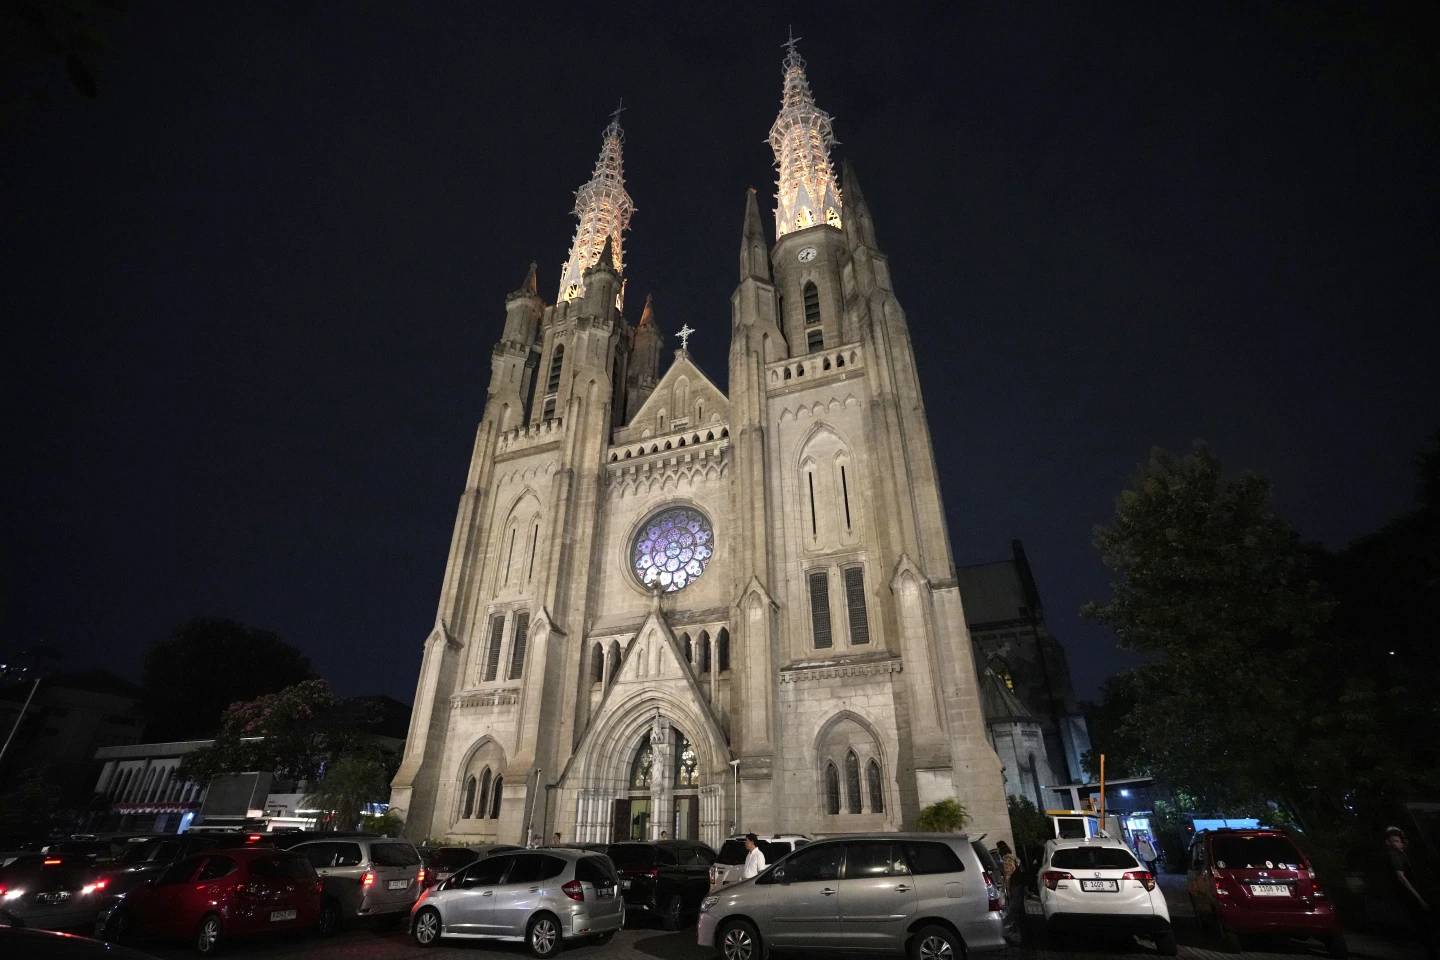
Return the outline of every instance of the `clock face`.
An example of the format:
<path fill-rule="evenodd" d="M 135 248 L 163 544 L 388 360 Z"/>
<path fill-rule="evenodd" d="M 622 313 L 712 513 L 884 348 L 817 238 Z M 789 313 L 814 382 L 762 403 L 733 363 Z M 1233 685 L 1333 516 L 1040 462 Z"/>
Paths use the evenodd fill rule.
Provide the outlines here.
<path fill-rule="evenodd" d="M 817 250 L 813 247 L 803 247 L 798 253 L 798 260 L 802 263 L 807 263 L 813 261 L 817 255 Z"/>

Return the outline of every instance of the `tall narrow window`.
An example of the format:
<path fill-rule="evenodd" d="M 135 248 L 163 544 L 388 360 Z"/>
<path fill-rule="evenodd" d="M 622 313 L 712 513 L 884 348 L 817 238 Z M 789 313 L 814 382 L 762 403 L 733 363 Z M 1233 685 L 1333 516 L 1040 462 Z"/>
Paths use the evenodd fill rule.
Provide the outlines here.
<path fill-rule="evenodd" d="M 875 759 L 871 759 L 868 764 L 867 774 L 870 806 L 872 813 L 883 813 L 885 808 L 884 799 L 884 792 L 880 766 Z"/>
<path fill-rule="evenodd" d="M 549 420 L 554 418 L 563 365 L 564 351 L 564 344 L 557 344 L 552 352 L 552 358 L 546 385 L 546 391 L 543 407 L 542 420 Z"/>
<path fill-rule="evenodd" d="M 598 684 L 603 682 L 605 665 L 605 656 L 603 647 L 598 642 L 592 647 L 591 679 L 592 683 Z"/>
<path fill-rule="evenodd" d="M 812 327 L 807 330 L 806 341 L 807 353 L 814 353 L 822 351 L 824 347 L 823 329 L 819 327 Z"/>
<path fill-rule="evenodd" d="M 494 681 L 497 676 L 503 636 L 504 618 L 502 613 L 491 618 L 491 629 L 489 642 L 486 654 L 486 662 L 484 678 L 485 682 Z"/>
<path fill-rule="evenodd" d="M 826 571 L 815 571 L 808 575 L 814 644 L 815 648 L 827 648 L 832 647 L 831 622 L 828 598 L 828 575 Z"/>
<path fill-rule="evenodd" d="M 863 568 L 857 566 L 844 569 L 844 578 L 850 642 L 853 645 L 869 644 L 868 618 L 867 614 Z"/>
<path fill-rule="evenodd" d="M 700 653 L 700 667 L 701 673 L 709 673 L 712 668 L 712 658 L 709 644 L 702 645 Z"/>
<path fill-rule="evenodd" d="M 537 521 L 532 530 L 532 539 L 530 548 L 529 567 L 527 575 L 527 581 L 533 580 L 533 575 L 536 551 L 537 550 L 539 525 Z"/>
<path fill-rule="evenodd" d="M 498 819 L 500 812 L 503 793 L 503 777 L 497 776 L 494 781 L 489 814 L 489 819 Z"/>
<path fill-rule="evenodd" d="M 852 525 L 848 493 L 848 480 L 845 464 L 840 464 L 840 473 L 842 496 L 844 507 L 845 523 L 848 531 Z"/>
<path fill-rule="evenodd" d="M 479 802 L 474 811 L 473 816 L 477 818 L 484 818 L 487 814 L 491 791 L 492 775 L 490 768 L 486 767 L 483 772 L 480 783 Z M 471 815 L 467 813 L 467 817 Z"/>
<path fill-rule="evenodd" d="M 467 819 L 472 817 L 475 807 L 477 785 L 475 776 L 471 775 L 466 780 L 462 817 Z"/>
<path fill-rule="evenodd" d="M 730 636 L 727 628 L 722 628 L 717 636 L 716 649 L 717 668 L 719 672 L 727 672 L 731 669 L 730 654 Z"/>
<path fill-rule="evenodd" d="M 859 762 L 856 753 L 852 750 L 847 753 L 845 761 L 846 771 L 846 790 L 847 812 L 851 814 L 861 814 L 861 788 Z"/>
<path fill-rule="evenodd" d="M 614 683 L 619 672 L 621 660 L 621 651 L 618 641 L 612 641 L 609 648 L 609 670 L 607 686 Z"/>
<path fill-rule="evenodd" d="M 530 617 L 529 612 L 522 612 L 517 614 L 515 618 L 514 637 L 512 641 L 511 656 L 508 678 L 512 680 L 520 678 L 523 671 L 526 653 L 528 624 Z"/>
<path fill-rule="evenodd" d="M 825 790 L 826 812 L 831 815 L 838 815 L 840 811 L 840 800 L 839 777 L 836 766 L 832 763 L 827 763 L 825 774 Z"/>
<path fill-rule="evenodd" d="M 803 290 L 804 316 L 807 345 L 807 352 L 814 353 L 824 348 L 823 328 L 821 324 L 820 306 L 817 286 L 812 282 L 807 282 Z"/>
<path fill-rule="evenodd" d="M 814 483 L 814 475 L 813 471 L 807 471 L 807 476 L 809 496 L 810 515 L 812 531 L 812 537 L 817 536 L 817 522 Z"/>
<path fill-rule="evenodd" d="M 506 569 L 504 581 L 507 585 L 510 582 L 516 531 L 512 528 L 510 532 L 509 543 L 507 550 L 507 556 Z"/>
<path fill-rule="evenodd" d="M 693 663 L 693 657 L 692 653 L 691 640 L 688 633 L 682 633 L 679 638 L 683 653 L 684 658 L 687 664 Z"/>

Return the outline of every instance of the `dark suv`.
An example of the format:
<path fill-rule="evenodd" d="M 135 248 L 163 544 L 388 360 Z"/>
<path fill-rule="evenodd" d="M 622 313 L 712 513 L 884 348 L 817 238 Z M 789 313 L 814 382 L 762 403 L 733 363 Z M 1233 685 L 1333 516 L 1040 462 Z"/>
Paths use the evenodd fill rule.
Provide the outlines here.
<path fill-rule="evenodd" d="M 678 930 L 686 918 L 698 913 L 700 904 L 709 891 L 709 871 L 716 858 L 715 852 L 707 846 L 693 841 L 676 840 L 668 841 L 615 843 L 608 846 L 607 853 L 620 875 L 624 901 L 628 910 L 639 910 L 660 918 L 665 929 Z"/>
<path fill-rule="evenodd" d="M 1348 949 L 1339 918 L 1317 877 L 1312 864 L 1290 836 L 1281 831 L 1260 829 L 1225 829 L 1198 833 L 1191 845 L 1187 888 L 1198 921 L 1211 927 L 1229 950 L 1239 950 L 1241 934 L 1273 934 L 1316 938 L 1324 944 L 1332 957 L 1345 958 Z"/>

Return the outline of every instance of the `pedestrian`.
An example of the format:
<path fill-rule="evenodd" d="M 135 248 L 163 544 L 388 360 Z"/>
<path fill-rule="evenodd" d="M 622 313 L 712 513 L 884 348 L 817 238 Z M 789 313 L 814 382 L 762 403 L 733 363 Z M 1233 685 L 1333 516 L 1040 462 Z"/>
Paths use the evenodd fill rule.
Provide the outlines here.
<path fill-rule="evenodd" d="M 1006 895 L 1004 905 L 1003 924 L 1007 932 L 1013 933 L 1024 912 L 1024 890 L 1021 882 L 1020 861 L 1005 841 L 1001 840 L 997 842 L 995 851 L 999 858 L 1003 888 Z"/>
<path fill-rule="evenodd" d="M 1396 894 L 1406 911 L 1415 934 L 1430 960 L 1435 960 L 1437 952 L 1434 909 L 1419 888 L 1408 852 L 1408 842 L 1404 831 L 1397 827 L 1393 826 L 1386 829 L 1384 836 L 1388 864 Z"/>
<path fill-rule="evenodd" d="M 668 840 L 668 831 L 662 830 L 660 834 L 660 838 L 659 839 L 663 841 Z"/>
<path fill-rule="evenodd" d="M 742 871 L 742 880 L 755 877 L 766 868 L 767 864 L 763 851 L 760 849 L 757 835 L 753 833 L 748 833 L 745 838 L 745 847 L 747 852 Z"/>
<path fill-rule="evenodd" d="M 557 831 L 553 834 L 552 845 L 557 847 L 562 844 L 562 836 L 561 832 Z"/>
<path fill-rule="evenodd" d="M 1137 839 L 1135 850 L 1147 870 L 1152 874 L 1156 874 L 1155 863 L 1158 858 L 1158 854 L 1154 845 L 1147 833 L 1140 833 Z"/>

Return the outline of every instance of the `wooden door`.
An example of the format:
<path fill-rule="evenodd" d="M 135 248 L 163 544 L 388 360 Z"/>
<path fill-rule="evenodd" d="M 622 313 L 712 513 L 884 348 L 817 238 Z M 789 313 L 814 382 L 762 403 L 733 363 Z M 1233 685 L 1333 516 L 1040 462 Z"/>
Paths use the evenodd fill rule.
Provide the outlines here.
<path fill-rule="evenodd" d="M 612 842 L 618 842 L 628 841 L 630 837 L 630 829 L 631 801 L 625 797 L 614 800 L 613 809 L 613 831 Z"/>

